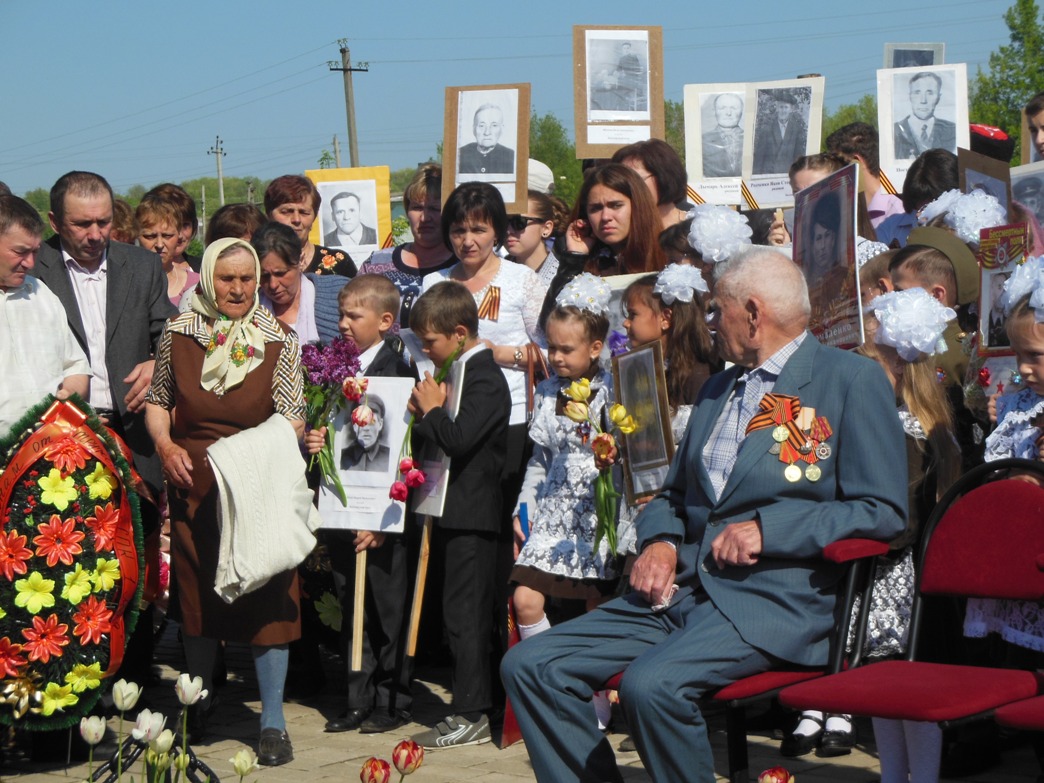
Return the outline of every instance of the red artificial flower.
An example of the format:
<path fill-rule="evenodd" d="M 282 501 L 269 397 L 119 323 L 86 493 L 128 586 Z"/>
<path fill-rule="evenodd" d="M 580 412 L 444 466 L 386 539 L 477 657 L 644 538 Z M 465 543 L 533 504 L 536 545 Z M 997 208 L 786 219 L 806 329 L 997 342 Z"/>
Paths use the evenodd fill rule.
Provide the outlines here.
<path fill-rule="evenodd" d="M 86 537 L 82 531 L 75 530 L 75 519 L 71 518 L 64 521 L 55 513 L 51 518 L 49 523 L 43 523 L 39 524 L 40 535 L 33 538 L 33 543 L 37 545 L 37 556 L 46 557 L 47 567 L 54 567 L 59 561 L 65 565 L 72 565 L 74 556 L 82 553 L 82 546 L 78 543 Z"/>
<path fill-rule="evenodd" d="M 408 496 L 408 489 L 406 484 L 401 481 L 397 481 L 392 484 L 389 495 L 391 499 L 398 501 L 405 501 Z"/>
<path fill-rule="evenodd" d="M 4 637 L 0 639 L 0 679 L 19 676 L 19 668 L 27 664 L 27 660 L 19 655 L 23 650 L 22 645 L 12 643 L 8 637 Z"/>
<path fill-rule="evenodd" d="M 399 464 L 399 473 L 405 474 L 416 467 L 416 464 L 411 457 L 406 457 L 401 460 Z"/>
<path fill-rule="evenodd" d="M 6 534 L 0 533 L 0 572 L 9 581 L 13 581 L 15 575 L 26 573 L 27 567 L 25 562 L 33 556 L 33 551 L 26 547 L 27 537 L 16 533 L 16 531 L 10 530 Z"/>
<path fill-rule="evenodd" d="M 86 466 L 86 452 L 83 446 L 70 436 L 65 436 L 47 446 L 43 452 L 43 457 L 52 462 L 64 478 L 75 470 L 82 469 Z"/>
<path fill-rule="evenodd" d="M 29 654 L 29 661 L 39 661 L 43 663 L 48 663 L 52 655 L 59 658 L 62 654 L 62 648 L 70 643 L 67 635 L 68 625 L 59 623 L 57 614 L 53 612 L 47 620 L 43 620 L 39 615 L 32 618 L 33 628 L 24 628 L 22 633 L 26 640 L 23 647 Z"/>
<path fill-rule="evenodd" d="M 418 469 L 412 469 L 407 472 L 404 477 L 405 483 L 408 488 L 415 488 L 423 485 L 426 479 L 425 473 Z"/>
<path fill-rule="evenodd" d="M 92 531 L 95 549 L 102 551 L 112 551 L 114 547 L 114 542 L 120 515 L 111 502 L 103 506 L 95 506 L 94 515 L 86 518 L 83 523 Z"/>
<path fill-rule="evenodd" d="M 79 639 L 82 646 L 91 643 L 100 644 L 102 634 L 110 632 L 113 612 L 107 608 L 104 602 L 95 596 L 91 596 L 82 603 L 73 618 L 76 624 L 73 632 Z"/>

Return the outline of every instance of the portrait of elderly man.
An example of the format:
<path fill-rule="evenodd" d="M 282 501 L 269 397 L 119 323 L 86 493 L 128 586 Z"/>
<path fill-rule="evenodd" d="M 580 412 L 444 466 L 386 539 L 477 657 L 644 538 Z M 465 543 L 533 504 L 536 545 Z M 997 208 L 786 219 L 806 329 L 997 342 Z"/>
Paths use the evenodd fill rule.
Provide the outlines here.
<path fill-rule="evenodd" d="M 364 245 L 373 245 L 377 243 L 376 229 L 363 224 L 361 220 L 361 197 L 353 192 L 341 191 L 331 199 L 331 218 L 335 228 L 324 235 L 324 245 L 328 247 L 354 247 Z"/>
<path fill-rule="evenodd" d="M 942 94 L 942 78 L 934 72 L 924 71 L 914 74 L 909 81 L 909 91 L 910 113 L 902 120 L 894 124 L 894 153 L 897 160 L 915 159 L 929 149 L 943 149 L 957 153 L 956 123 L 934 116 Z"/>
<path fill-rule="evenodd" d="M 907 509 L 905 444 L 891 386 L 880 366 L 869 359 L 820 344 L 807 330 L 810 308 L 802 270 L 776 251 L 760 248 L 735 256 L 717 268 L 711 303 L 719 355 L 736 365 L 706 381 L 662 489 L 637 517 L 639 555 L 629 578 L 633 592 L 516 645 L 503 659 L 502 674 L 538 781 L 623 781 L 611 744 L 592 718 L 591 695 L 623 669 L 619 698 L 644 766 L 653 780 L 714 783 L 713 756 L 698 698 L 729 683 L 783 664 L 825 665 L 843 570 L 820 557 L 824 545 L 852 536 L 889 540 L 904 530 Z M 787 462 L 771 452 L 776 427 L 769 416 L 755 417 L 762 401 L 813 409 L 820 445 L 815 463 Z"/>
<path fill-rule="evenodd" d="M 372 418 L 364 424 L 352 423 L 349 445 L 342 450 L 341 469 L 348 470 L 386 472 L 390 464 L 390 446 L 381 439 L 385 417 L 385 405 L 382 399 L 370 393 L 367 397 L 367 404 L 372 412 Z"/>
<path fill-rule="evenodd" d="M 753 174 L 786 174 L 795 160 L 805 154 L 807 141 L 807 129 L 797 99 L 790 89 L 770 90 L 771 101 L 767 105 L 761 102 L 757 118 L 758 123 L 755 133 L 754 145 Z"/>
<path fill-rule="evenodd" d="M 504 115 L 502 109 L 495 104 L 485 103 L 476 110 L 473 122 L 473 133 L 476 141 L 458 148 L 458 172 L 463 173 L 487 173 L 510 174 L 515 171 L 515 151 L 499 143 L 504 127 Z"/>
<path fill-rule="evenodd" d="M 715 127 L 702 133 L 702 154 L 703 176 L 708 178 L 717 177 L 737 177 L 741 175 L 743 143 L 744 135 L 742 126 L 743 110 L 743 99 L 738 93 L 720 93 L 713 98 L 713 109 L 716 123 Z"/>

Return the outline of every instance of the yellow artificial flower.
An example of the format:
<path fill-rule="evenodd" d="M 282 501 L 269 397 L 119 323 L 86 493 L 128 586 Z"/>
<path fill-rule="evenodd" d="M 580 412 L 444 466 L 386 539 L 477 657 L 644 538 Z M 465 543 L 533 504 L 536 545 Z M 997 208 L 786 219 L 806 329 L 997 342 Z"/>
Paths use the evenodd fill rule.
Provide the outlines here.
<path fill-rule="evenodd" d="M 570 400 L 564 407 L 564 414 L 570 419 L 575 422 L 580 423 L 587 421 L 589 416 L 588 407 L 585 403 Z"/>
<path fill-rule="evenodd" d="M 574 381 L 564 390 L 564 394 L 572 400 L 579 402 L 585 402 L 589 399 L 591 392 L 590 381 L 586 378 L 582 378 Z"/>
<path fill-rule="evenodd" d="M 85 478 L 89 491 L 89 498 L 107 500 L 118 485 L 115 477 L 103 464 L 99 462 L 92 473 Z"/>
<path fill-rule="evenodd" d="M 325 592 L 315 603 L 315 608 L 318 614 L 319 620 L 334 631 L 341 632 L 343 617 L 341 606 L 336 596 L 329 592 Z"/>
<path fill-rule="evenodd" d="M 41 714 L 46 717 L 51 715 L 56 711 L 64 711 L 65 706 L 72 706 L 78 702 L 78 697 L 72 693 L 72 687 L 69 685 L 62 686 L 57 683 L 52 682 L 47 684 L 42 693 L 42 699 Z"/>
<path fill-rule="evenodd" d="M 92 592 L 91 572 L 84 570 L 81 564 L 77 562 L 73 570 L 64 576 L 65 586 L 61 593 L 61 597 L 73 605 L 77 605 Z"/>
<path fill-rule="evenodd" d="M 54 580 L 45 579 L 39 571 L 32 571 L 27 578 L 16 580 L 15 585 L 17 592 L 15 599 L 15 605 L 24 608 L 31 614 L 38 614 L 42 609 L 55 606 L 55 599 L 53 593 L 55 584 Z"/>
<path fill-rule="evenodd" d="M 42 491 L 40 498 L 41 502 L 51 505 L 59 510 L 64 511 L 70 503 L 75 501 L 77 497 L 77 492 L 75 488 L 75 482 L 72 476 L 63 477 L 58 469 L 52 468 L 47 475 L 38 479 L 38 484 Z"/>
<path fill-rule="evenodd" d="M 74 693 L 81 693 L 89 689 L 93 690 L 99 687 L 101 683 L 102 673 L 99 661 L 88 665 L 81 663 L 76 664 L 70 672 L 67 672 L 64 679 L 67 685 L 69 685 Z"/>
<path fill-rule="evenodd" d="M 105 558 L 98 558 L 96 567 L 92 574 L 92 579 L 95 593 L 105 590 L 110 590 L 121 577 L 119 564 L 117 560 L 108 560 Z"/>

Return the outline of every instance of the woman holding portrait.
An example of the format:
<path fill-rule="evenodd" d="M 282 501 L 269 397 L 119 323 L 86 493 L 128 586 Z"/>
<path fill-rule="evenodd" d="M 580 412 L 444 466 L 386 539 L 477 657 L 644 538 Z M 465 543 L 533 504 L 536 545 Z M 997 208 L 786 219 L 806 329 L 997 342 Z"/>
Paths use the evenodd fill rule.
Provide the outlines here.
<path fill-rule="evenodd" d="M 283 571 L 259 588 L 227 604 L 215 591 L 221 537 L 216 484 L 206 449 L 219 440 L 261 425 L 276 413 L 288 420 L 298 440 L 303 432 L 304 401 L 297 335 L 258 303 L 257 288 L 261 269 L 253 247 L 239 239 L 221 239 L 209 245 L 202 260 L 200 285 L 192 298 L 191 310 L 169 321 L 161 337 L 152 386 L 147 396 L 146 422 L 167 478 L 171 524 L 171 557 L 177 580 L 184 648 L 189 674 L 201 677 L 209 693 L 213 694 L 212 674 L 220 640 L 251 644 L 262 701 L 259 762 L 272 766 L 285 763 L 293 757 L 282 708 L 289 642 L 300 635 L 299 591 L 296 570 Z M 205 730 L 205 717 L 213 708 L 212 696 L 195 705 L 190 714 L 190 737 L 196 742 Z"/>
<path fill-rule="evenodd" d="M 315 185 L 305 177 L 297 175 L 283 175 L 273 180 L 266 189 L 264 196 L 265 211 L 269 219 L 286 225 L 293 229 L 301 243 L 302 251 L 300 262 L 302 271 L 322 275 L 335 274 L 351 278 L 357 273 L 356 265 L 345 251 L 313 245 L 309 238 L 313 223 L 317 218 L 322 199 Z"/>

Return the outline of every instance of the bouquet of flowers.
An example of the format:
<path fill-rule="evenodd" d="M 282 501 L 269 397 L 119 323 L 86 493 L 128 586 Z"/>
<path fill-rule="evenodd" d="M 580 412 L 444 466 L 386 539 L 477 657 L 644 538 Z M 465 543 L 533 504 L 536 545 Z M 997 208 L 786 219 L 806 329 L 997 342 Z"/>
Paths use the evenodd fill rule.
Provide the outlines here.
<path fill-rule="evenodd" d="M 400 449 L 397 481 L 392 484 L 389 495 L 391 499 L 402 502 L 406 500 L 410 489 L 422 486 L 426 480 L 426 474 L 419 468 L 419 464 L 413 459 L 412 448 L 412 431 L 416 418 L 416 414 L 412 414 Z M 462 343 L 438 370 L 433 379 L 436 384 L 440 384 L 445 381 L 454 363 L 461 353 L 463 348 Z"/>
<path fill-rule="evenodd" d="M 592 450 L 600 461 L 608 461 L 617 449 L 615 437 L 610 431 L 603 431 L 591 413 L 588 401 L 592 392 L 589 379 L 583 378 L 572 383 L 563 392 L 569 399 L 565 407 L 565 415 L 579 424 L 590 427 L 596 434 L 591 443 Z M 614 487 L 610 467 L 601 469 L 595 483 L 595 502 L 597 525 L 594 545 L 596 550 L 604 536 L 611 552 L 616 552 L 617 546 L 616 526 L 617 504 L 620 494 Z M 636 422 L 623 405 L 613 404 L 609 411 L 609 420 L 622 434 L 630 434 L 638 428 Z"/>
<path fill-rule="evenodd" d="M 310 429 L 328 426 L 324 448 L 310 459 L 309 468 L 318 462 L 321 475 L 334 489 L 342 504 L 346 505 L 347 499 L 341 483 L 333 453 L 334 439 L 333 429 L 328 427 L 333 418 L 344 406 L 348 398 L 349 388 L 359 370 L 359 351 L 354 342 L 342 337 L 338 337 L 325 346 L 313 342 L 302 347 L 302 365 L 305 373 L 304 390 L 306 405 L 306 424 Z"/>

